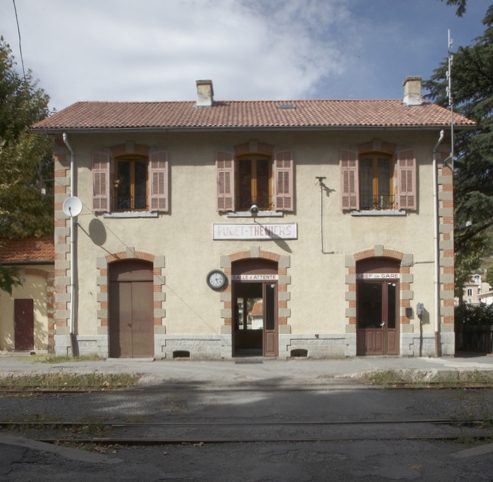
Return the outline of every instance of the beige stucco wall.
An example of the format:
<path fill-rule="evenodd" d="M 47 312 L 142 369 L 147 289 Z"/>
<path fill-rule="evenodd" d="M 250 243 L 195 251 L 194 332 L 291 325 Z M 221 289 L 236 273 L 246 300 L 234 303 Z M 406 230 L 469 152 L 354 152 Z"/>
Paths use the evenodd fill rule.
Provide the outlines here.
<path fill-rule="evenodd" d="M 12 296 L 5 292 L 0 292 L 0 350 L 13 350 L 15 346 L 14 305 L 14 300 L 19 299 L 34 299 L 34 350 L 40 352 L 48 351 L 48 308 L 47 285 L 47 277 L 39 274 L 25 274 L 31 269 L 44 272 L 53 275 L 54 269 L 53 265 L 23 265 L 20 269 L 19 274 L 20 278 L 25 281 L 19 286 L 15 286 L 12 291 Z"/>
<path fill-rule="evenodd" d="M 291 278 L 288 322 L 292 333 L 343 333 L 347 323 L 346 276 L 345 257 L 378 245 L 412 255 L 414 263 L 411 268 L 413 297 L 411 307 L 422 301 L 429 313 L 423 332 L 433 332 L 433 255 L 432 150 L 439 132 L 414 132 L 356 131 L 352 133 L 336 132 L 283 132 L 126 134 L 69 136 L 75 155 L 78 180 L 77 194 L 85 205 L 79 218 L 80 227 L 77 231 L 78 261 L 78 330 L 80 334 L 98 335 L 98 311 L 97 259 L 133 247 L 138 251 L 165 257 L 164 301 L 166 334 L 219 334 L 223 323 L 221 294 L 213 291 L 205 284 L 208 271 L 220 267 L 220 258 L 258 246 L 263 250 L 291 257 L 288 274 Z M 295 212 L 286 214 L 281 218 L 259 218 L 257 222 L 297 222 L 299 239 L 271 241 L 212 241 L 212 223 L 251 223 L 253 219 L 231 218 L 216 212 L 216 185 L 215 150 L 233 147 L 253 139 L 270 144 L 278 148 L 292 150 L 295 163 Z M 400 216 L 380 216 L 356 217 L 340 209 L 339 149 L 370 141 L 377 137 L 402 147 L 414 147 L 417 159 L 419 192 L 418 212 Z M 92 213 L 91 153 L 129 141 L 168 151 L 170 170 L 170 212 L 155 218 L 113 219 Z M 333 254 L 322 254 L 320 239 L 320 189 L 315 176 L 326 176 L 325 183 L 331 192 L 323 195 L 324 250 Z M 411 319 L 414 331 L 419 331 L 418 318 Z"/>

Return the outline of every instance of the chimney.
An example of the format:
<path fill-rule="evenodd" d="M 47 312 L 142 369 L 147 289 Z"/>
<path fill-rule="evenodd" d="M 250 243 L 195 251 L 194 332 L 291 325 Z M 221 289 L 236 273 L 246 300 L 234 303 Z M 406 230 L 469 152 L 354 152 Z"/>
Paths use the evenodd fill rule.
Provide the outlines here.
<path fill-rule="evenodd" d="M 213 104 L 213 96 L 214 92 L 213 91 L 212 80 L 196 80 L 197 92 L 197 107 L 211 107 Z"/>
<path fill-rule="evenodd" d="M 409 106 L 418 105 L 422 104 L 421 90 L 422 82 L 422 76 L 407 76 L 403 84 L 404 88 L 404 95 L 403 104 Z"/>

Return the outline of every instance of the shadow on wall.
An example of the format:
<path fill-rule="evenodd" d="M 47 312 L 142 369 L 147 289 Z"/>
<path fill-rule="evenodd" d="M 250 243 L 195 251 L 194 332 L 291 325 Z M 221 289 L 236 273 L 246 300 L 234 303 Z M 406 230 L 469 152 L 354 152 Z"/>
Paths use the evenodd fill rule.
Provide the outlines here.
<path fill-rule="evenodd" d="M 107 234 L 106 229 L 103 223 L 98 219 L 92 219 L 89 224 L 89 236 L 95 245 L 99 246 L 103 246 L 107 239 Z"/>

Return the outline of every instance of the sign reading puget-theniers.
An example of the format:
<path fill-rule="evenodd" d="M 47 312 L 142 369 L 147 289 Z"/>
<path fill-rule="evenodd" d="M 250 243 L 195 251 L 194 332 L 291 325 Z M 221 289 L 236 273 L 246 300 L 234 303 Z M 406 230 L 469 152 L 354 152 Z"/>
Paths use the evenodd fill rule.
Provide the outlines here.
<path fill-rule="evenodd" d="M 400 274 L 398 273 L 363 273 L 361 274 L 357 274 L 356 277 L 358 279 L 400 279 Z"/>
<path fill-rule="evenodd" d="M 254 223 L 252 224 L 213 224 L 213 240 L 240 240 L 253 239 L 257 240 L 280 239 L 297 239 L 297 223 L 267 224 Z"/>

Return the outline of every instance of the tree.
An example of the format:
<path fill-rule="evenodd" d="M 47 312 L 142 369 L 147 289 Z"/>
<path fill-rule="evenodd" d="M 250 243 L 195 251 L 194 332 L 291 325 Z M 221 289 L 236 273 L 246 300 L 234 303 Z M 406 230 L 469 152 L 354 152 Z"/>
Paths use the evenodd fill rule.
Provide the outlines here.
<path fill-rule="evenodd" d="M 491 253 L 491 238 L 488 232 L 493 225 L 493 6 L 489 6 L 483 22 L 486 28 L 482 36 L 478 37 L 473 45 L 459 48 L 454 55 L 452 73 L 452 95 L 456 111 L 478 123 L 474 129 L 458 132 L 455 137 L 455 153 L 457 157 L 454 166 L 454 191 L 455 219 L 457 227 L 465 223 L 471 223 L 466 229 L 455 229 L 455 252 L 457 273 L 456 290 L 461 292 L 466 269 L 477 269 L 481 257 Z M 431 92 L 427 97 L 443 106 L 448 106 L 447 84 L 448 61 L 444 60 L 424 86 Z M 461 3 L 465 9 L 465 1 Z"/>
<path fill-rule="evenodd" d="M 489 287 L 493 287 L 493 264 L 491 264 L 488 268 L 486 274 L 486 282 L 491 286 Z"/>
<path fill-rule="evenodd" d="M 21 285 L 21 282 L 18 276 L 18 268 L 13 266 L 3 266 L 0 261 L 0 290 L 8 292 L 11 295 L 13 287 L 17 285 Z"/>
<path fill-rule="evenodd" d="M 53 179 L 52 140 L 46 136 L 42 136 L 31 133 L 30 129 L 31 125 L 49 115 L 49 98 L 42 89 L 37 88 L 37 82 L 33 80 L 31 70 L 23 78 L 15 70 L 15 62 L 9 45 L 0 36 L 0 238 L 20 238 L 34 236 L 36 237 L 53 234 L 53 200 L 51 195 L 53 191 L 52 182 L 45 186 L 46 179 Z M 48 195 L 44 196 L 40 193 L 43 187 Z"/>
<path fill-rule="evenodd" d="M 457 7 L 456 15 L 460 17 L 462 17 L 464 14 L 466 10 L 466 6 L 467 0 L 447 0 L 447 5 L 456 5 Z"/>

